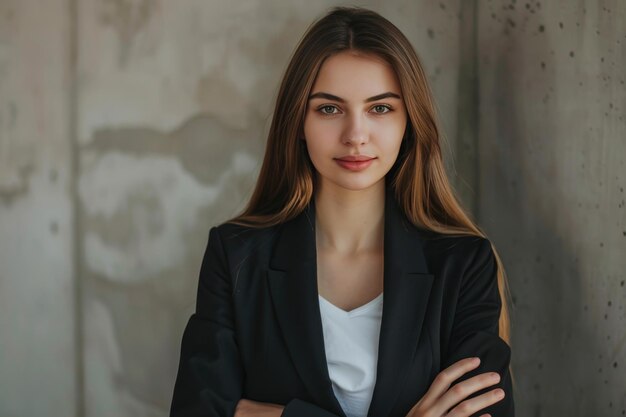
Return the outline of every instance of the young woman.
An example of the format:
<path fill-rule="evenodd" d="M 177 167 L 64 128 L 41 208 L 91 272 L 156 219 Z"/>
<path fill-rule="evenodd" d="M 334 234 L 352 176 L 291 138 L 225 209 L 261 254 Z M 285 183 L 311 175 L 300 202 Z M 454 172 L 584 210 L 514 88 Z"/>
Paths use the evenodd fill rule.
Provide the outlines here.
<path fill-rule="evenodd" d="M 281 85 L 258 182 L 246 209 L 237 218 L 211 228 L 199 278 L 196 309 L 185 329 L 170 416 L 303 417 L 421 417 L 514 416 L 505 278 L 498 255 L 479 227 L 473 223 L 457 201 L 445 174 L 433 101 L 422 66 L 409 41 L 392 23 L 368 9 L 339 7 L 333 9 L 309 28 L 293 55 Z"/>

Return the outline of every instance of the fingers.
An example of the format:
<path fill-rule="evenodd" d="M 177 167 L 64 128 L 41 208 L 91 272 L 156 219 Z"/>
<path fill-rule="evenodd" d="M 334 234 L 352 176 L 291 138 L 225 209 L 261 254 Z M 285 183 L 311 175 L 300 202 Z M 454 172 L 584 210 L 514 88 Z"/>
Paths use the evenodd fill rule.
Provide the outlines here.
<path fill-rule="evenodd" d="M 501 389 L 494 389 L 471 399 L 463 401 L 453 408 L 446 416 L 449 417 L 466 417 L 503 399 L 505 395 L 504 391 Z"/>
<path fill-rule="evenodd" d="M 418 403 L 421 409 L 430 409 L 436 404 L 441 396 L 444 395 L 452 383 L 464 374 L 477 367 L 480 363 L 480 358 L 466 358 L 456 362 L 440 372 L 434 380 L 426 393 Z M 463 398 L 459 398 L 457 402 L 461 400 Z M 444 410 L 442 409 L 442 415 Z"/>
<path fill-rule="evenodd" d="M 452 385 L 452 383 L 468 372 L 476 368 L 480 363 L 480 358 L 466 358 L 456 362 L 439 373 L 424 396 L 420 400 L 410 411 L 408 416 L 421 416 L 425 415 L 453 417 L 467 417 L 488 406 L 504 398 L 504 391 L 500 389 L 494 389 L 470 399 L 465 400 L 470 395 L 487 387 L 497 384 L 501 379 L 497 372 L 486 372 Z M 484 414 L 480 417 L 492 417 L 488 414 Z"/>
<path fill-rule="evenodd" d="M 436 407 L 443 407 L 442 411 L 446 411 L 465 399 L 470 395 L 482 389 L 498 383 L 500 380 L 500 376 L 494 372 L 487 372 L 475 376 L 452 386 L 442 397 Z"/>

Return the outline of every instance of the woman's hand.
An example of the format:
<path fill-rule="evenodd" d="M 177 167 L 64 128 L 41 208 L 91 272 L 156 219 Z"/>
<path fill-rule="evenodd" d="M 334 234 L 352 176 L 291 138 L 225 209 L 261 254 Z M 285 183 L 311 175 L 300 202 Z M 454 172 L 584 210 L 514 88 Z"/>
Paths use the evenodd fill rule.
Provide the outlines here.
<path fill-rule="evenodd" d="M 466 397 L 475 392 L 499 382 L 501 377 L 496 373 L 483 373 L 456 384 L 448 389 L 453 382 L 469 371 L 477 367 L 480 362 L 479 358 L 467 358 L 456 362 L 439 373 L 424 396 L 413 407 L 406 417 L 466 417 L 504 398 L 504 391 L 500 389 L 494 389 L 474 398 L 462 401 Z M 480 417 L 486 417 L 491 415 L 485 414 Z"/>
<path fill-rule="evenodd" d="M 283 405 L 254 401 L 243 398 L 239 400 L 236 408 L 234 417 L 280 417 L 283 411 L 284 407 Z"/>

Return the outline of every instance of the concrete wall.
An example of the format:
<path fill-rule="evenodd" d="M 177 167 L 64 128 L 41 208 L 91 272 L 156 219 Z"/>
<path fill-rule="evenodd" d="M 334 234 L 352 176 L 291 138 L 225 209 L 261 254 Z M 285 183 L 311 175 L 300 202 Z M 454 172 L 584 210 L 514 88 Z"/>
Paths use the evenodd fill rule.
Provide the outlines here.
<path fill-rule="evenodd" d="M 507 2 L 481 1 L 478 8 L 479 129 L 479 218 L 498 246 L 507 265 L 514 298 L 514 362 L 520 389 L 517 398 L 522 416 L 618 416 L 626 414 L 626 113 L 626 1 L 603 1 Z"/>
<path fill-rule="evenodd" d="M 0 4 L 0 416 L 167 416 L 184 324 L 193 309 L 200 262 L 210 227 L 237 212 L 247 200 L 259 168 L 277 87 L 291 51 L 308 24 L 336 2 L 273 1 L 223 2 L 124 0 L 52 0 L 45 2 L 3 0 Z M 625 187 L 625 6 L 618 0 L 579 5 L 456 0 L 447 2 L 360 2 L 390 18 L 411 39 L 426 67 L 440 112 L 450 173 L 463 199 L 497 245 L 507 267 L 515 303 L 513 314 L 513 363 L 519 386 L 516 396 L 518 415 L 552 416 L 621 415 L 626 407 L 622 367 L 626 365 L 624 253 L 626 248 Z"/>
<path fill-rule="evenodd" d="M 81 314 L 77 307 L 77 285 L 79 278 L 75 265 L 76 226 L 75 197 L 72 190 L 76 175 L 71 131 L 73 118 L 71 52 L 71 12 L 65 0 L 40 1 L 0 1 L 0 416 L 76 416 L 76 405 L 80 390 L 80 353 L 77 324 Z"/>

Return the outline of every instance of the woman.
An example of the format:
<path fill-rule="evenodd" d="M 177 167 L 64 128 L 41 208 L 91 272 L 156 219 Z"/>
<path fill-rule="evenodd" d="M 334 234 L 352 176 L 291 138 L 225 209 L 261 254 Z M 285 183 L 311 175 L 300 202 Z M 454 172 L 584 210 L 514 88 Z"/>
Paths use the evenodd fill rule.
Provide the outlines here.
<path fill-rule="evenodd" d="M 457 203 L 445 174 L 433 102 L 422 67 L 410 43 L 395 26 L 381 16 L 364 8 L 335 8 L 309 28 L 294 53 L 280 87 L 264 160 L 254 192 L 243 214 L 211 229 L 199 279 L 196 311 L 189 320 L 183 336 L 179 369 L 172 402 L 171 416 L 416 417 L 514 416 L 505 282 L 500 261 L 491 243 Z"/>

